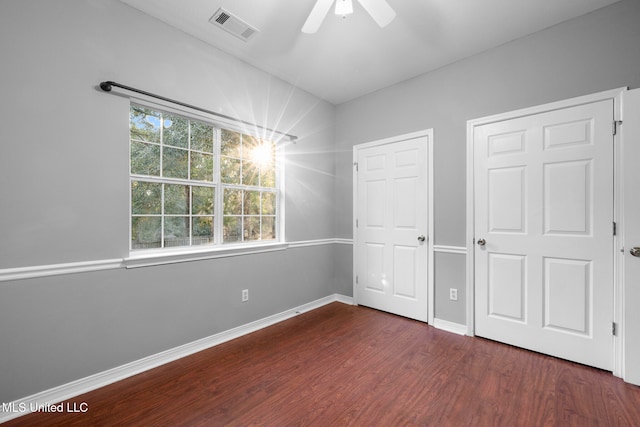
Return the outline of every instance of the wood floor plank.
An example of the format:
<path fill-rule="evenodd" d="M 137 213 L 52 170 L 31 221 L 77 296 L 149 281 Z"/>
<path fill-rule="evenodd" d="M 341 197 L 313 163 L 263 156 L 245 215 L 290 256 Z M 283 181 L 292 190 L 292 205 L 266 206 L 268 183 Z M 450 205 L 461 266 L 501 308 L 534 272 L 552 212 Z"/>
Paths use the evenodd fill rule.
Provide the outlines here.
<path fill-rule="evenodd" d="M 34 413 L 8 422 L 5 426 L 115 426 L 405 426 L 640 426 L 640 387 L 627 384 L 610 373 L 547 356 L 478 338 L 464 337 L 438 330 L 423 323 L 366 308 L 334 303 L 308 313 L 72 399 L 70 405 L 86 402 L 89 409 L 87 413 Z"/>

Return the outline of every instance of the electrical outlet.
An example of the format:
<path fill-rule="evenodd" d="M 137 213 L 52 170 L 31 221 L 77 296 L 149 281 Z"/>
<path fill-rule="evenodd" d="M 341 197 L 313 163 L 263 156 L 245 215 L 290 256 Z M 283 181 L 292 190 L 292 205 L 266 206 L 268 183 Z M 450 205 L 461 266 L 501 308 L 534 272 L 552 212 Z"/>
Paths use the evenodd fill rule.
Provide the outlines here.
<path fill-rule="evenodd" d="M 458 290 L 455 288 L 450 288 L 450 297 L 449 295 L 450 300 L 455 301 L 459 300 L 458 299 Z"/>
<path fill-rule="evenodd" d="M 249 293 L 248 289 L 244 289 L 246 290 L 242 290 L 242 302 L 247 302 L 249 299 Z"/>

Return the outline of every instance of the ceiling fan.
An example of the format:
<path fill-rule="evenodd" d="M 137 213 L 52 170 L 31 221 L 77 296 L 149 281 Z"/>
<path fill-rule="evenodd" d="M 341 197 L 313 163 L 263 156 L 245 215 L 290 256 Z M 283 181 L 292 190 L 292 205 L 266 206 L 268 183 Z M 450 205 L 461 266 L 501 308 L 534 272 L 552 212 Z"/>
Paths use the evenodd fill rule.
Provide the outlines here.
<path fill-rule="evenodd" d="M 317 0 L 302 29 L 303 33 L 315 33 L 323 22 L 331 6 L 335 2 L 335 14 L 345 17 L 347 15 L 353 13 L 353 7 L 352 0 Z M 390 23 L 395 17 L 396 13 L 385 0 L 357 0 L 363 8 L 367 11 L 380 27 L 384 27 Z"/>

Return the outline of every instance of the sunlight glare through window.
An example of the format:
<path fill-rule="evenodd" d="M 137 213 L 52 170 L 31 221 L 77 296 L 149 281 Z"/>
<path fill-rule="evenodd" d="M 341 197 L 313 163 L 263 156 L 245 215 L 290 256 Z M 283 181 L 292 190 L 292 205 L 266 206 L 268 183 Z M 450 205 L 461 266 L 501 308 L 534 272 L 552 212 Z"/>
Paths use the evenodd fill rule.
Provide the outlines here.
<path fill-rule="evenodd" d="M 270 166 L 273 160 L 271 145 L 263 142 L 253 148 L 251 154 L 251 159 L 253 163 L 262 168 Z"/>

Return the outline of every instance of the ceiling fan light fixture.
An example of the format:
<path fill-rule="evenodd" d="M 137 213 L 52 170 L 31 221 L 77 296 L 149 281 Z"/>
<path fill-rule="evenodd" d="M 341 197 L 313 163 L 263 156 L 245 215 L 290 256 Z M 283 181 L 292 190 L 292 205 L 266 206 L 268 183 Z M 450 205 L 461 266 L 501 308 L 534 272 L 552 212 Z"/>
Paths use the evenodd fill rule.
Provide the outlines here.
<path fill-rule="evenodd" d="M 335 14 L 344 17 L 349 14 L 353 14 L 353 0 L 316 0 L 314 5 L 302 28 L 302 32 L 310 34 L 316 33 L 324 20 L 334 2 L 335 2 Z M 380 27 L 384 27 L 390 23 L 395 18 L 396 14 L 386 0 L 358 0 L 358 2 L 369 14 Z"/>
<path fill-rule="evenodd" d="M 348 15 L 353 13 L 353 7 L 352 0 L 336 0 L 335 9 L 335 14 L 344 18 Z"/>

